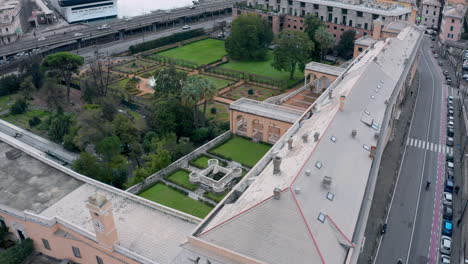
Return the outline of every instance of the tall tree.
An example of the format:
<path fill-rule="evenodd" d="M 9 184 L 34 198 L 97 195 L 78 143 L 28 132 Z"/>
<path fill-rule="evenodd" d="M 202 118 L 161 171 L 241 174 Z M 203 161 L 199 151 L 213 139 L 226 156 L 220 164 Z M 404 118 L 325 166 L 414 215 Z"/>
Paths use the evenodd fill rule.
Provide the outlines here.
<path fill-rule="evenodd" d="M 121 151 L 121 143 L 120 139 L 116 136 L 110 136 L 105 138 L 96 145 L 96 152 L 102 157 L 104 161 L 108 162 L 112 160 L 115 156 L 119 155 Z"/>
<path fill-rule="evenodd" d="M 274 41 L 275 49 L 273 53 L 274 55 L 272 66 L 276 69 L 282 71 L 286 71 L 290 72 L 290 80 L 294 79 L 294 73 L 296 68 L 303 69 L 305 65 L 310 59 L 310 55 L 314 48 L 314 44 L 308 37 L 306 33 L 298 31 L 289 30 L 285 30 L 280 33 L 276 40 Z"/>
<path fill-rule="evenodd" d="M 273 39 L 273 34 L 271 29 L 271 25 L 260 17 L 254 14 L 249 14 L 245 15 L 242 15 L 235 19 L 232 25 L 231 35 L 226 39 L 225 46 L 226 50 L 233 59 L 240 60 L 262 60 L 266 58 L 268 45 L 270 44 Z"/>
<path fill-rule="evenodd" d="M 305 17 L 304 24 L 304 32 L 308 35 L 310 40 L 314 43 L 316 48 L 312 51 L 312 57 L 315 59 L 319 59 L 320 55 L 320 49 L 318 49 L 318 45 L 315 39 L 315 31 L 321 26 L 325 26 L 324 22 L 317 16 L 313 15 L 308 15 Z"/>
<path fill-rule="evenodd" d="M 95 59 L 90 65 L 90 72 L 92 83 L 96 90 L 96 94 L 101 97 L 103 97 L 107 95 L 108 88 L 111 81 L 111 76 L 109 67 L 110 63 L 110 58 L 104 59 L 100 59 L 97 55 Z"/>
<path fill-rule="evenodd" d="M 204 101 L 203 106 L 203 115 L 204 125 L 206 125 L 206 116 L 207 102 L 213 99 L 213 98 L 217 93 L 218 92 L 217 88 L 210 79 L 201 79 L 200 80 L 202 83 L 202 96 Z"/>
<path fill-rule="evenodd" d="M 192 108 L 193 114 L 193 124 L 196 128 L 199 126 L 198 109 L 198 104 L 203 98 L 203 92 L 204 86 L 203 88 L 204 83 L 201 79 L 196 77 L 192 76 L 188 77 L 185 85 L 182 90 L 182 100 L 183 104 L 187 106 Z"/>
<path fill-rule="evenodd" d="M 315 32 L 314 37 L 315 41 L 316 41 L 320 48 L 320 59 L 322 62 L 323 58 L 323 51 L 328 49 L 332 47 L 335 40 L 332 34 L 328 32 L 326 27 L 324 26 L 320 26 Z"/>
<path fill-rule="evenodd" d="M 341 36 L 341 38 L 337 46 L 337 50 L 339 55 L 343 57 L 347 58 L 352 55 L 354 47 L 354 42 L 356 34 L 357 33 L 353 30 L 346 30 Z"/>
<path fill-rule="evenodd" d="M 83 65 L 84 59 L 83 57 L 67 52 L 60 52 L 51 54 L 46 57 L 43 62 L 42 65 L 45 69 L 56 73 L 60 76 L 65 83 L 67 90 L 66 99 L 67 97 L 67 102 L 70 102 L 70 86 L 73 74 L 78 73 L 79 69 Z"/>
<path fill-rule="evenodd" d="M 155 98 L 167 97 L 171 95 L 180 98 L 181 91 L 185 81 L 187 77 L 187 74 L 182 72 L 178 72 L 173 65 L 167 69 L 163 69 L 156 71 L 154 78 L 155 80 Z"/>

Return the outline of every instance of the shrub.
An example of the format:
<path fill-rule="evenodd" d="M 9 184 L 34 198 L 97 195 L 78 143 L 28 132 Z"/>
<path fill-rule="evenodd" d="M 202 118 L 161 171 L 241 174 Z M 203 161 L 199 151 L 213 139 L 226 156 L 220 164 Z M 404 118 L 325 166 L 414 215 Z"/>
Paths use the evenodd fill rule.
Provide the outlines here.
<path fill-rule="evenodd" d="M 18 99 L 20 100 L 16 100 L 15 103 L 11 106 L 10 110 L 13 115 L 24 114 L 22 113 L 26 112 L 28 106 L 26 101 L 23 99 Z"/>
<path fill-rule="evenodd" d="M 213 107 L 210 109 L 210 113 L 214 115 L 217 113 L 217 108 Z"/>
<path fill-rule="evenodd" d="M 249 89 L 248 92 L 249 95 L 254 95 L 254 90 L 253 89 Z"/>
<path fill-rule="evenodd" d="M 132 45 L 129 49 L 132 54 L 133 54 L 153 49 L 167 45 L 204 35 L 205 33 L 203 29 L 194 29 L 196 30 L 192 30 L 184 32 L 176 33 L 172 35 L 143 43 L 136 45 Z"/>
<path fill-rule="evenodd" d="M 33 118 L 28 121 L 29 122 L 29 126 L 32 127 L 33 127 L 40 124 L 41 123 L 41 119 L 37 118 L 39 117 L 34 116 Z"/>
<path fill-rule="evenodd" d="M 0 263 L 5 264 L 12 264 L 23 263 L 23 262 L 32 252 L 34 248 L 33 242 L 32 240 L 28 238 L 20 242 L 17 242 L 15 246 L 11 247 L 0 253 Z"/>

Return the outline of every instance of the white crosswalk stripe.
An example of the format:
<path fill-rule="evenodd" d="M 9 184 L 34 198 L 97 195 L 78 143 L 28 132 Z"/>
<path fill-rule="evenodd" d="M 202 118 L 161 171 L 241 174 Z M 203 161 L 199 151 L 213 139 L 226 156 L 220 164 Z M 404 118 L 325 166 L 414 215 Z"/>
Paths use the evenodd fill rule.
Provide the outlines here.
<path fill-rule="evenodd" d="M 448 153 L 452 154 L 453 152 L 453 148 L 448 146 L 431 142 L 429 142 L 413 138 L 408 138 L 407 142 L 407 146 L 423 149 L 430 151 L 435 152 L 446 154 Z"/>

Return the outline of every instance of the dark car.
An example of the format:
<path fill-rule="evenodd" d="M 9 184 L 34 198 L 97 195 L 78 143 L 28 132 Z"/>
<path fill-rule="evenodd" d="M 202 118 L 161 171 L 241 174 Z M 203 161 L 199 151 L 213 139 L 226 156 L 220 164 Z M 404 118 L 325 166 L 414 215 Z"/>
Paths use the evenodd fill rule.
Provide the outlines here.
<path fill-rule="evenodd" d="M 454 163 L 452 162 L 454 162 L 454 158 L 453 154 L 449 153 L 447 153 L 446 156 L 446 161 Z"/>
<path fill-rule="evenodd" d="M 431 37 L 431 40 L 434 41 L 435 39 L 435 37 Z"/>
<path fill-rule="evenodd" d="M 448 206 L 449 205 L 444 205 L 443 208 L 443 218 L 446 219 L 451 220 L 453 217 L 453 212 L 452 207 Z"/>
<path fill-rule="evenodd" d="M 446 192 L 453 193 L 454 185 L 453 181 L 451 180 L 446 180 L 444 186 L 444 192 Z"/>
<path fill-rule="evenodd" d="M 450 73 L 446 70 L 442 72 L 444 73 L 443 74 L 446 76 L 450 75 L 448 74 Z"/>
<path fill-rule="evenodd" d="M 448 236 L 452 236 L 453 229 L 453 225 L 451 221 L 452 220 L 443 220 L 442 227 L 442 234 Z"/>
<path fill-rule="evenodd" d="M 447 136 L 446 145 L 450 147 L 453 147 L 454 145 L 454 141 L 453 137 Z"/>
<path fill-rule="evenodd" d="M 452 83 L 452 79 L 450 78 L 446 80 L 446 84 L 451 85 Z"/>
<path fill-rule="evenodd" d="M 447 180 L 452 180 L 453 182 L 454 178 L 454 171 L 450 170 L 447 170 L 446 172 L 446 176 Z"/>
<path fill-rule="evenodd" d="M 447 136 L 453 137 L 454 135 L 454 131 L 453 127 L 448 127 L 447 130 Z"/>

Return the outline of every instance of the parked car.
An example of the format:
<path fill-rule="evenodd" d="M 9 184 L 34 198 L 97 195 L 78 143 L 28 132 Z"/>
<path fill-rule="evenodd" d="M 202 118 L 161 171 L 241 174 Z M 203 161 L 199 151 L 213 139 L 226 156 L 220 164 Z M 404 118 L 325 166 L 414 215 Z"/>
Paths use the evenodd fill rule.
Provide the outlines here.
<path fill-rule="evenodd" d="M 447 161 L 446 164 L 446 169 L 449 170 L 454 171 L 454 163 L 449 161 Z"/>
<path fill-rule="evenodd" d="M 468 80 L 468 74 L 463 74 L 463 77 L 461 77 L 465 80 Z"/>
<path fill-rule="evenodd" d="M 181 28 L 184 30 L 186 30 L 190 29 L 190 26 L 189 25 L 185 25 Z"/>
<path fill-rule="evenodd" d="M 104 24 L 100 26 L 96 29 L 100 30 L 107 29 L 111 27 L 107 24 Z"/>
<path fill-rule="evenodd" d="M 449 73 L 446 69 L 444 72 L 443 70 L 443 75 L 446 76 L 450 75 L 449 74 Z"/>
<path fill-rule="evenodd" d="M 454 135 L 454 131 L 453 127 L 448 127 L 447 130 L 447 135 L 453 137 Z"/>
<path fill-rule="evenodd" d="M 452 121 L 448 121 L 448 127 L 450 127 L 454 128 L 454 122 Z"/>
<path fill-rule="evenodd" d="M 446 84 L 451 85 L 452 83 L 452 79 L 451 78 L 447 78 L 446 80 Z"/>
<path fill-rule="evenodd" d="M 452 103 L 448 103 L 447 106 L 448 110 L 454 110 L 453 104 Z"/>
<path fill-rule="evenodd" d="M 454 184 L 452 180 L 446 180 L 444 186 L 444 191 L 446 192 L 453 193 Z"/>
<path fill-rule="evenodd" d="M 439 60 L 438 63 L 439 66 L 443 66 L 443 61 Z"/>
<path fill-rule="evenodd" d="M 441 238 L 440 247 L 440 252 L 443 254 L 450 255 L 451 253 L 451 249 L 452 241 L 450 237 L 446 236 L 442 236 Z"/>
<path fill-rule="evenodd" d="M 217 37 L 220 38 L 224 38 L 225 36 L 222 32 L 218 34 Z"/>
<path fill-rule="evenodd" d="M 446 161 L 448 162 L 452 162 L 453 163 L 454 162 L 454 158 L 453 154 L 449 153 L 447 153 L 446 156 Z"/>
<path fill-rule="evenodd" d="M 434 41 L 435 41 L 435 37 L 431 37 L 431 40 Z"/>
<path fill-rule="evenodd" d="M 453 198 L 451 193 L 445 192 L 443 194 L 443 204 L 446 205 L 450 205 L 451 207 L 452 203 L 452 198 Z"/>
<path fill-rule="evenodd" d="M 449 220 L 443 220 L 442 227 L 442 234 L 450 237 L 452 236 L 453 228 L 452 222 Z"/>
<path fill-rule="evenodd" d="M 454 116 L 454 111 L 451 109 L 450 108 L 447 112 L 447 116 Z"/>
<path fill-rule="evenodd" d="M 438 58 L 438 54 L 436 52 L 434 55 L 435 58 Z"/>
<path fill-rule="evenodd" d="M 447 136 L 446 145 L 450 147 L 453 147 L 454 145 L 454 141 L 453 137 Z"/>
<path fill-rule="evenodd" d="M 445 255 L 441 255 L 440 262 L 442 264 L 449 264 L 451 263 L 451 259 L 450 256 Z"/>
<path fill-rule="evenodd" d="M 454 117 L 452 116 L 448 116 L 447 120 L 449 121 L 453 121 L 454 123 Z"/>
<path fill-rule="evenodd" d="M 134 19 L 131 17 L 126 17 L 124 20 L 127 22 L 131 21 Z"/>
<path fill-rule="evenodd" d="M 454 96 L 447 96 L 447 101 L 451 103 L 453 103 L 454 98 L 452 97 Z"/>
<path fill-rule="evenodd" d="M 453 182 L 454 178 L 454 171 L 452 170 L 446 170 L 446 177 L 448 180 L 452 180 Z"/>
<path fill-rule="evenodd" d="M 453 217 L 453 210 L 451 206 L 445 205 L 443 207 L 443 218 L 449 220 L 451 220 Z"/>

